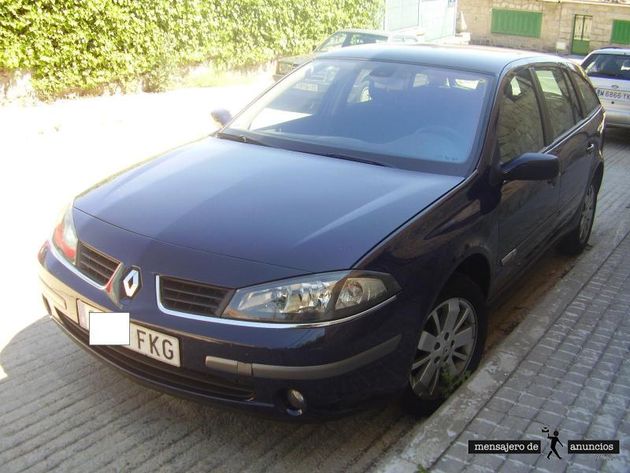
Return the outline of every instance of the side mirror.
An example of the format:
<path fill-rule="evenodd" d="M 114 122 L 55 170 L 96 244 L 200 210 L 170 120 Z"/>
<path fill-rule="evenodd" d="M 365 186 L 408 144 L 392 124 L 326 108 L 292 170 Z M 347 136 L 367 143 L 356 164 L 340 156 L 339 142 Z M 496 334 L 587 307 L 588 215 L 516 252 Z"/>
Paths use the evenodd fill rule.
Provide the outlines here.
<path fill-rule="evenodd" d="M 232 119 L 232 115 L 228 110 L 224 109 L 216 109 L 211 112 L 212 119 L 222 127 L 228 124 Z"/>
<path fill-rule="evenodd" d="M 505 180 L 509 181 L 516 180 L 542 181 L 555 179 L 559 173 L 559 162 L 557 157 L 553 155 L 538 153 L 526 153 L 501 166 L 501 177 Z"/>

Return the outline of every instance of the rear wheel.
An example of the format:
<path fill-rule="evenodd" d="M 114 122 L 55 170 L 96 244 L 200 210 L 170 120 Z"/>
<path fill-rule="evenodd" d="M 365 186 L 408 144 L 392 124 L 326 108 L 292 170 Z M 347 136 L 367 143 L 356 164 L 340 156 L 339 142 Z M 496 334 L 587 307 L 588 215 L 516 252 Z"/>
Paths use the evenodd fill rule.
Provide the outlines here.
<path fill-rule="evenodd" d="M 484 297 L 479 287 L 466 277 L 456 274 L 438 298 L 437 302 L 425 319 L 421 330 L 415 355 L 410 370 L 408 387 L 405 396 L 406 407 L 415 414 L 424 415 L 431 413 L 454 391 L 479 364 L 485 341 L 486 329 L 486 321 Z"/>
<path fill-rule="evenodd" d="M 585 248 L 588 242 L 591 232 L 595 215 L 597 200 L 597 188 L 595 182 L 591 182 L 587 190 L 579 210 L 580 215 L 577 226 L 560 241 L 558 248 L 562 253 L 574 255 L 581 253 Z"/>

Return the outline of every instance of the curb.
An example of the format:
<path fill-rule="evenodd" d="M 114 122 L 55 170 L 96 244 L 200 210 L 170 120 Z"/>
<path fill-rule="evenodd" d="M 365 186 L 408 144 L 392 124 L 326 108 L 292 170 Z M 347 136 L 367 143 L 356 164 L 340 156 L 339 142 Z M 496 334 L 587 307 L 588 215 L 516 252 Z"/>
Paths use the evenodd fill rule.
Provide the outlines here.
<path fill-rule="evenodd" d="M 511 376 L 551 326 L 600 268 L 630 232 L 625 228 L 621 235 L 618 231 L 612 238 L 604 234 L 600 236 L 600 241 L 578 260 L 576 264 L 536 305 L 512 333 L 489 353 L 485 357 L 477 371 L 431 416 L 408 433 L 374 466 L 374 471 L 381 473 L 390 473 L 417 472 L 420 466 L 429 470 L 451 446 L 497 391 Z"/>

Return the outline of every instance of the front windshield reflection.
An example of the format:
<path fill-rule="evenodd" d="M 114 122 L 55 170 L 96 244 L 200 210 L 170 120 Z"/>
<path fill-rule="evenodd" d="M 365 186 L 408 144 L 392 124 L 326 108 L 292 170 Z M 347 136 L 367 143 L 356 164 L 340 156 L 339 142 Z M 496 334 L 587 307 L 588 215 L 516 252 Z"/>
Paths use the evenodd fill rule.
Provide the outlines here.
<path fill-rule="evenodd" d="M 235 119 L 228 131 L 243 131 L 257 136 L 313 145 L 313 152 L 317 152 L 317 146 L 323 146 L 347 153 L 367 153 L 378 156 L 437 163 L 447 166 L 464 165 L 470 160 L 491 79 L 482 74 L 435 67 L 374 61 L 327 60 L 316 60 L 287 77 Z"/>

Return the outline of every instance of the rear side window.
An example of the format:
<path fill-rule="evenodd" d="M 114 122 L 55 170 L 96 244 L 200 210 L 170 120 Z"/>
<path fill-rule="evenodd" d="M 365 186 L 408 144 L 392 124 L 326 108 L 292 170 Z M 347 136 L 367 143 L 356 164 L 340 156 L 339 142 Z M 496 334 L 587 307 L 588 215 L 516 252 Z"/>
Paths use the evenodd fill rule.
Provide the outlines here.
<path fill-rule="evenodd" d="M 580 118 L 578 105 L 573 94 L 569 91 L 569 86 L 562 71 L 558 68 L 550 68 L 548 69 L 536 69 L 535 73 L 540 84 L 551 123 L 553 135 L 553 141 L 575 125 Z"/>
<path fill-rule="evenodd" d="M 573 111 L 575 121 L 579 122 L 582 117 L 581 109 L 580 104 L 575 87 L 570 78 L 567 70 L 562 70 L 562 76 L 566 85 L 570 99 L 571 106 Z"/>
<path fill-rule="evenodd" d="M 507 162 L 527 152 L 539 152 L 544 146 L 544 137 L 540 111 L 531 75 L 528 70 L 523 70 L 506 83 L 500 105 L 497 135 L 501 163 Z"/>
<path fill-rule="evenodd" d="M 572 71 L 572 75 L 577 88 L 578 93 L 581 97 L 584 108 L 584 115 L 586 116 L 590 115 L 593 111 L 599 107 L 600 103 L 598 98 L 596 94 L 591 86 L 583 77 L 576 73 Z"/>

